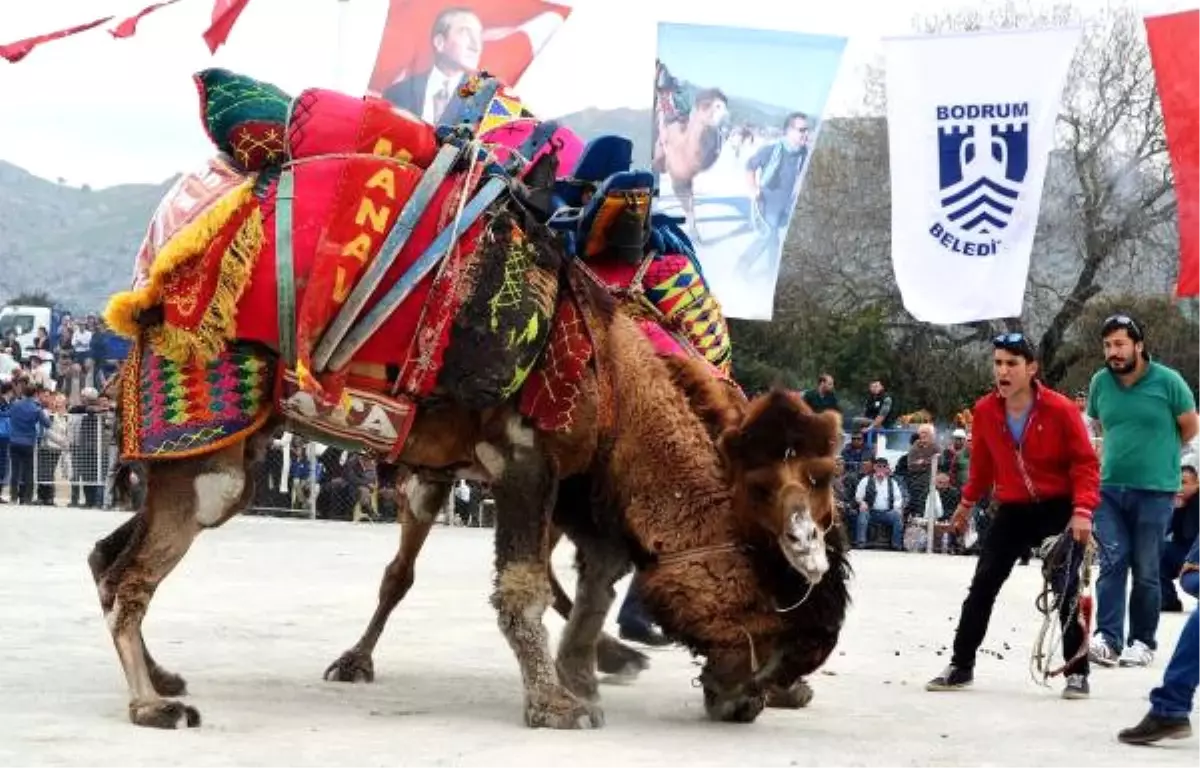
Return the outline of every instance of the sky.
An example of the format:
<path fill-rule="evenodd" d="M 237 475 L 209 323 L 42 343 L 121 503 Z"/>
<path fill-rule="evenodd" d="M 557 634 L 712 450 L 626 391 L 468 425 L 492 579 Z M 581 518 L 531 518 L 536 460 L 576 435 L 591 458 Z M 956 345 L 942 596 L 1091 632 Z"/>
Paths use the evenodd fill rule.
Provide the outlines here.
<path fill-rule="evenodd" d="M 294 93 L 307 87 L 331 87 L 361 94 L 369 78 L 386 12 L 388 0 L 252 0 L 226 46 L 211 56 L 201 38 L 211 12 L 212 0 L 185 0 L 143 19 L 136 37 L 115 41 L 101 28 L 41 47 L 15 65 L 0 60 L 0 157 L 48 179 L 101 187 L 134 182 L 160 182 L 177 172 L 199 168 L 212 151 L 199 122 L 192 73 L 205 67 L 222 66 L 266 80 Z M 971 4 L 971 0 L 708 0 L 560 0 L 576 9 L 515 88 L 535 114 L 551 117 L 588 108 L 650 108 L 658 21 L 755 27 L 849 37 L 839 74 L 830 94 L 826 114 L 845 114 L 861 104 L 861 72 L 880 52 L 880 36 L 910 34 L 914 17 Z M 109 15 L 128 15 L 147 5 L 150 0 L 5 0 L 0 3 L 0 37 L 5 43 Z M 1158 12 L 1196 6 L 1196 0 L 1142 0 L 1143 12 Z M 1101 8 L 1113 0 L 1074 0 L 1083 8 Z"/>
<path fill-rule="evenodd" d="M 847 38 L 840 36 L 806 34 L 788 31 L 752 29 L 690 24 L 660 23 L 657 38 L 657 53 L 672 75 L 700 87 L 718 87 L 728 96 L 746 98 L 790 110 L 820 113 L 836 76 Z"/>

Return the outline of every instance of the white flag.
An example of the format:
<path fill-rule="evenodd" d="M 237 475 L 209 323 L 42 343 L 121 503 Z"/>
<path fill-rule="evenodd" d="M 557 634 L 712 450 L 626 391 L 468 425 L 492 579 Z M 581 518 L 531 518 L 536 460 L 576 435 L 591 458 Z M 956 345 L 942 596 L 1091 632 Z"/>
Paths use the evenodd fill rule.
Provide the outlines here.
<path fill-rule="evenodd" d="M 885 39 L 892 216 L 892 263 L 905 308 L 920 321 L 943 324 L 1020 316 L 1048 159 L 1066 76 L 1082 30 L 1077 26 L 1051 29 L 939 35 Z"/>

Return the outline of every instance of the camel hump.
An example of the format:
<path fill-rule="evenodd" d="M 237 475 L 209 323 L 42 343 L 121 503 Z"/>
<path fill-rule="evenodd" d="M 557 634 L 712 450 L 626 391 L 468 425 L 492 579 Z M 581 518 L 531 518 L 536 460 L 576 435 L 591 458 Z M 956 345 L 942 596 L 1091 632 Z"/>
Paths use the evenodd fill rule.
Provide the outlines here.
<path fill-rule="evenodd" d="M 715 441 L 724 431 L 741 423 L 747 400 L 732 382 L 714 378 L 712 366 L 694 357 L 672 355 L 663 357 L 674 383 L 685 396 L 691 409 L 701 420 L 710 436 Z"/>

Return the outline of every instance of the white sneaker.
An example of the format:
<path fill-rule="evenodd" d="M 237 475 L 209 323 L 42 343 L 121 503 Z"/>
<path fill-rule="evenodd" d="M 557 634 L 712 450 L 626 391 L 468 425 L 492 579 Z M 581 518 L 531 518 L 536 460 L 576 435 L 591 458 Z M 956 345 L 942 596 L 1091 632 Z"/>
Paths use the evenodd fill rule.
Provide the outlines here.
<path fill-rule="evenodd" d="M 1092 636 L 1089 646 L 1089 658 L 1091 662 L 1101 666 L 1111 668 L 1117 666 L 1119 657 L 1117 653 L 1106 641 L 1102 635 L 1097 634 Z"/>
<path fill-rule="evenodd" d="M 1140 641 L 1135 640 L 1128 646 L 1124 650 L 1119 659 L 1119 665 L 1122 667 L 1147 667 L 1152 663 L 1154 656 L 1154 651 Z"/>

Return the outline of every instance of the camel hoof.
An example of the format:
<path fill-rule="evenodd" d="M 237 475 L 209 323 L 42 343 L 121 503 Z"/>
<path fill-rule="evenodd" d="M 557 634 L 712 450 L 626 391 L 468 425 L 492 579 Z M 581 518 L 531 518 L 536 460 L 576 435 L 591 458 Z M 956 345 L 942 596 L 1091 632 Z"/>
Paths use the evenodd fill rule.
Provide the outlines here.
<path fill-rule="evenodd" d="M 580 699 L 565 689 L 556 687 L 535 695 L 528 700 L 525 709 L 525 721 L 527 726 L 533 728 L 547 728 L 563 730 L 576 730 L 600 728 L 604 726 L 604 714 L 600 707 Z"/>
<path fill-rule="evenodd" d="M 129 706 L 130 721 L 139 726 L 164 729 L 196 728 L 200 726 L 201 718 L 197 709 L 176 701 L 164 700 L 145 703 L 131 702 Z"/>
<path fill-rule="evenodd" d="M 597 664 L 599 671 L 612 677 L 607 682 L 628 683 L 636 679 L 641 672 L 649 668 L 650 660 L 648 656 L 626 645 L 607 635 L 602 635 L 597 644 Z"/>
<path fill-rule="evenodd" d="M 767 695 L 766 706 L 771 708 L 790 709 L 798 709 L 806 707 L 812 700 L 814 696 L 814 692 L 810 685 L 804 679 L 800 679 L 788 689 L 771 689 Z"/>
<path fill-rule="evenodd" d="M 156 666 L 150 669 L 150 678 L 155 691 L 158 695 L 166 697 L 177 697 L 187 695 L 187 686 L 185 678 Z"/>
<path fill-rule="evenodd" d="M 351 650 L 346 652 L 327 668 L 324 674 L 324 680 L 332 682 L 359 683 L 373 683 L 375 677 L 373 667 L 373 661 L 370 655 Z"/>

